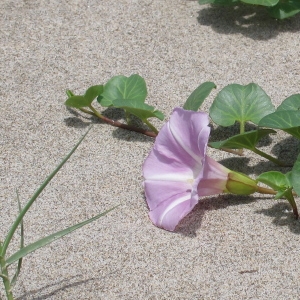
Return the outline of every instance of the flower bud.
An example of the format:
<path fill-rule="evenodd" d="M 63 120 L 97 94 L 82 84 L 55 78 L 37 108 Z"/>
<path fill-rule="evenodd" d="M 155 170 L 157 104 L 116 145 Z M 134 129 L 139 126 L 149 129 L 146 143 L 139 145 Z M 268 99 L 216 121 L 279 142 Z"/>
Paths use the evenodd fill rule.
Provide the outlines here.
<path fill-rule="evenodd" d="M 226 185 L 227 192 L 230 193 L 240 195 L 248 195 L 252 194 L 256 192 L 258 187 L 256 181 L 245 175 L 237 172 L 231 171 L 228 174 L 228 179 Z"/>

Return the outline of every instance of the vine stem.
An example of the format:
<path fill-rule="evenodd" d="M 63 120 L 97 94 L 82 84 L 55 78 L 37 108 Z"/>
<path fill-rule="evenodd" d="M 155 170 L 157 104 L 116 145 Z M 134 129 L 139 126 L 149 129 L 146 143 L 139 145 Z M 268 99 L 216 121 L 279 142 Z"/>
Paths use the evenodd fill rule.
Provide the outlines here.
<path fill-rule="evenodd" d="M 275 195 L 279 192 L 272 189 L 259 186 L 257 186 L 257 188 L 256 192 L 263 194 L 268 194 Z M 293 191 L 291 192 L 293 196 L 299 196 Z"/>
<path fill-rule="evenodd" d="M 143 120 L 146 125 L 157 135 L 158 135 L 158 130 L 146 119 L 144 120 Z"/>
<path fill-rule="evenodd" d="M 287 165 L 281 161 L 273 157 L 262 151 L 257 149 L 258 148 L 254 148 L 252 151 L 257 154 L 277 164 L 283 167 L 286 167 Z"/>
<path fill-rule="evenodd" d="M 98 112 L 91 104 L 89 107 L 92 111 L 93 112 L 89 112 L 86 110 L 82 110 L 81 108 L 82 111 L 93 115 L 96 116 L 105 122 L 115 127 L 117 127 L 128 130 L 136 132 L 141 133 L 147 136 L 154 137 L 154 139 L 157 135 L 157 133 L 156 132 L 147 130 L 124 124 L 118 121 L 115 121 L 111 119 L 106 117 Z"/>
<path fill-rule="evenodd" d="M 272 189 L 267 188 L 259 186 L 257 186 L 257 192 L 263 194 L 269 194 L 276 195 L 277 193 L 278 192 Z"/>

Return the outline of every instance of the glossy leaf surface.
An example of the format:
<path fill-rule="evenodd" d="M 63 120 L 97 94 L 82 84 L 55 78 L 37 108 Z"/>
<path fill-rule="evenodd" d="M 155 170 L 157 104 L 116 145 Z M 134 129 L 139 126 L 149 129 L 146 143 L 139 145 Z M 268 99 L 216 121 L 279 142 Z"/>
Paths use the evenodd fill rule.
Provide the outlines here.
<path fill-rule="evenodd" d="M 147 90 L 145 80 L 140 76 L 136 74 L 127 77 L 122 75 L 116 76 L 112 78 L 106 83 L 104 87 L 104 92 L 96 99 L 102 106 L 107 107 L 112 106 L 114 100 L 124 100 L 124 101 L 128 99 L 133 100 L 137 102 L 143 103 L 145 101 L 147 94 Z"/>
<path fill-rule="evenodd" d="M 237 149 L 241 149 L 245 148 L 248 149 L 253 150 L 260 139 L 267 135 L 273 133 L 277 133 L 273 130 L 269 129 L 261 129 L 259 130 L 251 131 L 241 134 L 236 135 L 227 139 L 223 141 L 215 142 L 210 142 L 209 145 L 210 146 L 217 149 L 224 148 Z"/>
<path fill-rule="evenodd" d="M 216 88 L 216 85 L 212 82 L 205 82 L 195 89 L 192 93 L 188 98 L 183 107 L 185 110 L 189 110 L 196 111 L 199 109 L 203 102 L 210 93 L 213 88 Z"/>
<path fill-rule="evenodd" d="M 245 86 L 237 84 L 232 84 L 227 86 L 221 90 L 215 99 L 210 109 L 210 116 L 215 123 L 222 126 L 228 126 L 233 125 L 237 121 L 244 124 L 246 121 L 250 121 L 256 124 L 265 116 L 275 111 L 275 109 L 269 97 L 258 85 L 252 83 Z"/>
<path fill-rule="evenodd" d="M 117 108 L 122 108 L 127 112 L 134 115 L 142 120 L 145 120 L 152 117 L 155 117 L 161 120 L 165 119 L 164 118 L 164 114 L 153 107 L 145 103 L 141 103 L 140 101 L 136 100 L 128 100 L 127 98 L 125 102 L 124 99 L 118 99 L 113 101 L 112 100 L 112 105 Z"/>

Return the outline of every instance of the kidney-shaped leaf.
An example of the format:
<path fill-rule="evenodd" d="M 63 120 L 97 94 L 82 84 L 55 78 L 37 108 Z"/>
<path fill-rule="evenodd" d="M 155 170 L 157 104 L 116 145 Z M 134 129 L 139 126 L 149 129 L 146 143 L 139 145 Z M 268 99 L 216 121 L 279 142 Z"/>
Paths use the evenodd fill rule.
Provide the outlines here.
<path fill-rule="evenodd" d="M 222 126 L 228 126 L 233 125 L 237 121 L 244 124 L 246 121 L 250 121 L 256 124 L 265 116 L 275 111 L 275 109 L 269 97 L 258 85 L 252 83 L 245 86 L 233 84 L 227 86 L 221 90 L 215 99 L 210 109 L 210 116 L 215 123 Z"/>
<path fill-rule="evenodd" d="M 294 165 L 292 169 L 292 174 L 291 179 L 293 187 L 293 188 L 297 194 L 298 195 L 300 195 L 300 153 L 297 158 L 297 160 Z"/>
<path fill-rule="evenodd" d="M 65 101 L 65 105 L 70 107 L 79 108 L 85 107 L 89 106 L 91 102 L 83 96 L 72 96 Z"/>
<path fill-rule="evenodd" d="M 280 2 L 276 5 L 272 7 L 268 7 L 269 14 L 274 18 L 279 19 L 284 19 L 292 16 L 300 12 L 300 4 L 299 0 L 289 0 L 285 2 Z"/>
<path fill-rule="evenodd" d="M 195 89 L 192 93 L 188 98 L 183 107 L 186 111 L 187 110 L 197 111 L 200 107 L 205 99 L 210 93 L 213 88 L 216 88 L 216 85 L 212 82 L 205 82 Z"/>
<path fill-rule="evenodd" d="M 291 111 L 284 110 L 280 110 L 266 116 L 259 122 L 259 126 L 268 127 L 272 128 L 285 129 L 300 126 L 300 111 L 295 111 L 289 110 Z"/>
<path fill-rule="evenodd" d="M 154 107 L 147 104 L 141 102 L 137 100 L 127 99 L 124 102 L 124 99 L 117 99 L 112 102 L 113 107 L 122 108 L 127 112 L 134 115 L 142 120 L 145 120 L 152 117 L 155 117 L 161 120 L 163 120 L 165 115 L 161 112 L 155 109 Z"/>
<path fill-rule="evenodd" d="M 279 1 L 280 0 L 242 0 L 240 1 L 245 3 L 257 5 L 268 6 L 272 6 L 276 5 Z"/>
<path fill-rule="evenodd" d="M 300 139 L 300 94 L 295 94 L 285 99 L 277 109 L 276 112 L 266 116 L 260 121 L 259 126 L 269 127 L 274 128 L 281 129 L 294 136 Z"/>
<path fill-rule="evenodd" d="M 106 83 L 104 87 L 104 92 L 96 99 L 100 104 L 105 107 L 111 106 L 113 101 L 117 99 L 120 100 L 130 99 L 142 103 L 145 101 L 147 94 L 147 90 L 145 81 L 140 75 L 135 74 L 128 77 L 122 75 L 116 76 L 112 78 Z"/>
<path fill-rule="evenodd" d="M 236 149 L 241 149 L 245 148 L 251 150 L 253 150 L 260 139 L 267 135 L 273 133 L 277 133 L 273 130 L 269 129 L 258 129 L 260 130 L 251 131 L 233 136 L 223 141 L 215 142 L 210 142 L 209 145 L 210 146 L 217 149 L 223 148 Z"/>
<path fill-rule="evenodd" d="M 263 183 L 269 186 L 275 190 L 277 191 L 282 190 L 284 190 L 290 187 L 290 184 L 288 179 L 286 175 L 280 172 L 276 171 L 270 171 L 261 174 L 256 178 L 258 181 Z"/>
<path fill-rule="evenodd" d="M 228 5 L 233 4 L 239 1 L 240 0 L 198 0 L 198 3 L 201 4 L 215 4 Z"/>
<path fill-rule="evenodd" d="M 103 85 L 96 85 L 89 88 L 88 88 L 84 95 L 75 96 L 70 90 L 67 90 L 67 94 L 69 98 L 65 101 L 65 105 L 70 107 L 79 108 L 86 107 L 90 105 L 96 97 L 100 95 L 103 91 Z"/>
<path fill-rule="evenodd" d="M 277 109 L 276 111 L 289 110 L 299 111 L 300 109 L 300 94 L 295 94 L 285 99 Z"/>
<path fill-rule="evenodd" d="M 84 98 L 88 100 L 89 102 L 90 100 L 90 105 L 94 99 L 98 96 L 103 93 L 103 87 L 104 89 L 103 85 L 95 85 L 97 86 L 92 86 L 89 88 L 87 90 L 84 95 Z"/>

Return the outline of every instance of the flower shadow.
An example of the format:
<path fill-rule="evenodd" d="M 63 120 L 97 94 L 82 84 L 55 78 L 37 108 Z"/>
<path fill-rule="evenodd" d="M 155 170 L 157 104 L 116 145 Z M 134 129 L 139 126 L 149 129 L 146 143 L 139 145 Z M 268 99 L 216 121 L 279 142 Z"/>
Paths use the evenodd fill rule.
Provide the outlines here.
<path fill-rule="evenodd" d="M 206 212 L 216 210 L 223 209 L 229 206 L 246 205 L 252 203 L 258 199 L 253 196 L 249 196 L 233 195 L 221 195 L 213 197 L 208 197 L 201 199 L 195 207 L 190 214 L 189 214 L 179 223 L 174 232 L 178 233 L 191 238 L 196 237 L 196 232 L 201 226 L 203 218 Z"/>
<path fill-rule="evenodd" d="M 272 208 L 258 210 L 254 213 L 261 214 L 262 214 L 269 217 L 273 219 L 272 223 L 277 226 L 281 227 L 285 227 L 289 228 L 290 231 L 295 234 L 300 234 L 300 221 L 295 219 L 295 218 L 291 210 L 289 203 L 285 202 L 278 202 L 271 207 Z"/>
<path fill-rule="evenodd" d="M 268 40 L 276 37 L 281 32 L 297 32 L 300 28 L 300 16 L 296 15 L 290 19 L 278 20 L 274 19 L 269 16 L 266 7 L 255 5 L 250 5 L 239 3 L 241 4 L 227 6 L 217 5 L 212 5 L 201 9 L 198 13 L 198 21 L 201 25 L 210 26 L 215 32 L 223 34 L 241 34 L 254 40 Z"/>

